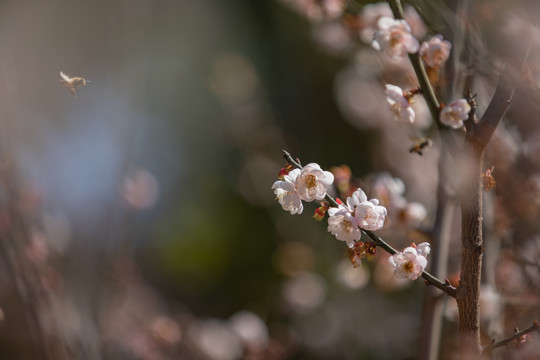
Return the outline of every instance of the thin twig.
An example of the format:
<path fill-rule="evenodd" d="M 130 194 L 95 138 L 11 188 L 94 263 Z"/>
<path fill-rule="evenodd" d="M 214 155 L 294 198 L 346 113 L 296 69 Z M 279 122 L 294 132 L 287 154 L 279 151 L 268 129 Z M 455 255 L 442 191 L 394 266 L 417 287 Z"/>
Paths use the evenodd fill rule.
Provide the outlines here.
<path fill-rule="evenodd" d="M 442 281 L 431 274 L 425 271 L 424 271 L 421 276 L 423 278 L 430 284 L 436 287 L 452 297 L 456 298 L 456 288 L 451 285 L 447 282 Z M 388 244 L 384 240 L 374 233 L 372 231 L 361 229 L 364 233 L 368 236 L 380 247 L 392 255 L 393 255 L 399 252 Z M 298 160 L 294 160 L 290 154 L 290 153 L 283 149 L 284 157 L 288 163 L 300 169 L 302 168 Z M 327 194 L 325 198 L 332 206 L 337 207 L 340 205 L 334 198 Z"/>
<path fill-rule="evenodd" d="M 421 56 L 417 53 L 413 54 L 409 54 L 409 58 L 414 69 L 424 96 L 429 108 L 434 121 L 439 124 L 438 119 L 440 109 L 440 105 L 438 101 L 422 61 Z M 404 19 L 403 9 L 399 0 L 389 0 L 388 2 L 392 10 L 395 19 L 402 20 Z"/>
<path fill-rule="evenodd" d="M 518 339 L 525 335 L 534 331 L 540 333 L 540 323 L 534 320 L 532 326 L 524 330 L 517 332 L 513 335 L 508 337 L 492 343 L 484 347 L 481 354 L 487 354 L 496 348 L 501 347 L 506 345 L 514 340 Z"/>

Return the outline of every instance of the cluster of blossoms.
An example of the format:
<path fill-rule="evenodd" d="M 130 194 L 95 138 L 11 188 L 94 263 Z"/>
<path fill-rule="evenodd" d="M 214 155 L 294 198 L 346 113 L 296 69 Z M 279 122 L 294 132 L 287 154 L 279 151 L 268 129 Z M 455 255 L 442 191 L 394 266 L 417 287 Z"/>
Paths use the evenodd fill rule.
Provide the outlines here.
<path fill-rule="evenodd" d="M 332 184 L 334 180 L 334 176 L 331 172 L 322 170 L 318 164 L 314 163 L 310 163 L 301 169 L 295 169 L 288 171 L 286 167 L 278 175 L 284 179 L 275 182 L 272 187 L 277 199 L 282 206 L 284 210 L 288 211 L 292 214 L 301 214 L 303 210 L 302 200 L 309 202 L 316 200 L 321 200 L 325 198 L 328 189 Z"/>
<path fill-rule="evenodd" d="M 316 210 L 314 218 L 320 222 L 328 212 L 328 225 L 327 230 L 339 240 L 345 242 L 348 246 L 348 256 L 354 267 L 360 266 L 362 258 L 370 259 L 375 255 L 377 245 L 373 242 L 359 242 L 362 231 L 375 231 L 383 228 L 387 214 L 387 208 L 381 205 L 378 199 L 369 200 L 362 189 L 358 188 L 347 198 L 345 203 L 338 199 L 338 207 L 330 207 L 329 202 L 322 202 L 320 207 Z M 334 183 L 334 175 L 330 172 L 322 170 L 318 164 L 311 163 L 298 170 L 289 164 L 278 173 L 280 180 L 276 181 L 272 187 L 277 198 L 283 209 L 293 214 L 300 214 L 303 210 L 302 201 L 311 201 L 325 199 L 329 187 Z M 423 243 L 418 246 L 414 244 L 389 258 L 389 263 L 395 268 L 394 274 L 397 278 L 414 280 L 420 276 L 427 265 L 427 256 L 430 251 L 429 243 Z M 396 187 L 403 188 L 403 183 L 396 182 Z M 399 189 L 393 192 L 401 193 Z M 341 176 L 337 176 L 338 183 Z"/>
<path fill-rule="evenodd" d="M 380 200 L 382 204 L 388 209 L 390 218 L 387 222 L 387 228 L 389 224 L 395 230 L 396 226 L 408 228 L 417 226 L 427 217 L 427 210 L 421 203 L 413 201 L 408 201 L 405 195 L 405 185 L 401 179 L 393 176 L 386 172 L 383 172 L 376 175 L 368 186 L 370 189 L 370 194 Z"/>
<path fill-rule="evenodd" d="M 366 195 L 359 187 L 343 204 L 340 200 L 339 207 L 331 207 L 326 203 L 322 203 L 321 207 L 317 209 L 314 217 L 320 221 L 328 211 L 328 231 L 334 235 L 339 240 L 346 242 L 349 248 L 353 248 L 355 242 L 361 238 L 361 229 L 368 230 L 378 230 L 383 227 L 387 211 L 385 207 L 379 205 L 379 200 L 375 199 L 368 200 Z M 293 214 L 300 214 L 303 210 L 302 201 L 324 200 L 328 189 L 334 181 L 334 175 L 330 172 L 322 170 L 318 164 L 311 163 L 300 169 L 283 168 L 278 175 L 283 179 L 275 182 L 272 187 L 277 198 L 283 209 Z"/>
<path fill-rule="evenodd" d="M 383 16 L 378 19 L 377 25 L 378 29 L 373 36 L 372 47 L 377 50 L 383 51 L 392 59 L 398 61 L 408 54 L 419 53 L 428 69 L 437 71 L 449 57 L 452 45 L 440 35 L 436 35 L 419 45 L 418 41 L 411 33 L 411 28 L 405 20 L 398 20 L 388 16 Z M 387 84 L 385 89 L 387 99 L 396 121 L 407 123 L 415 123 L 415 113 L 411 106 L 413 97 L 415 93 L 404 91 L 398 86 Z M 464 122 L 467 118 L 471 108 L 465 99 L 460 99 L 441 110 L 439 121 L 445 125 L 455 129 L 462 127 Z"/>
<path fill-rule="evenodd" d="M 394 276 L 401 279 L 407 279 L 416 280 L 423 272 L 427 265 L 427 256 L 431 251 L 429 243 L 425 242 L 418 245 L 413 244 L 409 247 L 405 248 L 404 250 L 393 255 L 389 259 L 389 264 L 394 267 Z"/>
<path fill-rule="evenodd" d="M 368 230 L 378 230 L 383 227 L 387 211 L 385 207 L 379 205 L 378 199 L 367 200 L 367 196 L 361 189 L 357 189 L 351 196 L 346 199 L 346 204 L 340 204 L 338 208 L 333 207 L 328 210 L 329 217 L 328 220 L 328 231 L 334 235 L 338 240 L 345 241 L 350 248 L 353 248 L 355 241 L 359 240 L 361 236 L 361 229 Z"/>

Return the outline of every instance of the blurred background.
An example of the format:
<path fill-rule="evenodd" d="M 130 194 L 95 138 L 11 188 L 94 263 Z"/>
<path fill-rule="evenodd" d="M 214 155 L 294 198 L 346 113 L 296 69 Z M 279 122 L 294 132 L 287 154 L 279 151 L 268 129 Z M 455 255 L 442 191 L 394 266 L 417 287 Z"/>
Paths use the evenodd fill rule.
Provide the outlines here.
<path fill-rule="evenodd" d="M 305 204 L 304 214 L 292 216 L 283 210 L 270 189 L 284 163 L 282 148 L 305 163 L 315 162 L 341 176 L 344 187 L 333 194 L 345 198 L 350 186 L 361 186 L 371 198 L 377 196 L 390 210 L 383 236 L 397 248 L 429 240 L 427 234 L 434 225 L 440 179 L 437 163 L 441 152 L 425 103 L 416 100 L 417 121 L 414 125 L 395 123 L 384 98 L 385 82 L 412 88 L 416 83 L 408 62 L 393 62 L 368 47 L 378 18 L 389 10 L 360 1 L 258 0 L 172 0 L 54 1 L 4 1 L 0 3 L 0 144 L 2 153 L 0 190 L 0 359 L 408 359 L 417 358 L 425 287 L 422 281 L 402 283 L 393 278 L 385 253 L 355 269 L 345 255 L 347 247 L 326 231 L 327 223 L 311 219 L 318 204 Z M 486 256 L 489 320 L 504 307 L 508 315 L 486 325 L 485 336 L 510 335 L 514 326 L 527 327 L 538 315 L 540 234 L 536 220 L 540 212 L 540 170 L 536 113 L 540 71 L 538 52 L 533 51 L 522 95 L 510 115 L 517 120 L 500 128 L 487 165 L 494 165 L 498 189 L 486 195 L 487 238 L 492 239 L 493 257 Z M 502 38 L 535 34 L 528 1 L 512 8 L 502 2 L 416 1 L 405 12 L 418 40 L 440 32 L 455 45 L 446 78 L 437 90 L 447 103 L 461 97 L 466 83 L 480 95 L 480 111 L 487 106 L 506 54 Z M 451 201 L 447 276 L 459 277 L 459 208 Z M 455 303 L 444 304 L 443 349 L 455 346 Z M 60 72 L 90 81 L 73 95 L 61 82 Z M 420 138 L 433 135 L 433 146 L 421 156 L 408 151 Z"/>

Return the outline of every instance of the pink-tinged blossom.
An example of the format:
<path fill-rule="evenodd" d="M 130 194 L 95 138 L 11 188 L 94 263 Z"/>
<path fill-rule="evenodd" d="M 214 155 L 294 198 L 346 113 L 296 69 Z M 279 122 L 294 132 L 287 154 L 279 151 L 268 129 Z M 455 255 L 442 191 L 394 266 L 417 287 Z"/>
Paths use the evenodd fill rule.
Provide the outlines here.
<path fill-rule="evenodd" d="M 334 19 L 340 17 L 343 13 L 345 8 L 346 2 L 345 0 L 281 0 L 302 15 L 313 21 L 321 21 L 327 19 Z"/>
<path fill-rule="evenodd" d="M 394 267 L 394 277 L 401 279 L 407 279 L 416 280 L 423 272 L 427 265 L 427 260 L 425 256 L 419 254 L 416 248 L 412 247 L 407 247 L 401 252 L 396 253 L 389 258 L 389 264 Z"/>
<path fill-rule="evenodd" d="M 301 214 L 303 210 L 303 205 L 300 197 L 297 192 L 296 187 L 296 180 L 301 171 L 298 169 L 293 169 L 288 174 L 283 176 L 284 180 L 275 182 L 272 187 L 276 196 L 276 198 L 282 206 L 283 209 L 290 212 L 292 214 Z"/>
<path fill-rule="evenodd" d="M 415 38 L 423 38 L 426 34 L 427 30 L 426 26 L 421 17 L 413 6 L 407 4 L 404 8 L 404 18 L 407 22 L 411 28 L 411 32 Z"/>
<path fill-rule="evenodd" d="M 420 255 L 426 257 L 430 254 L 431 248 L 430 249 L 430 244 L 426 242 L 424 242 L 420 244 L 415 246 L 416 250 L 419 256 Z"/>
<path fill-rule="evenodd" d="M 378 3 L 366 4 L 363 8 L 360 17 L 362 28 L 360 31 L 360 35 L 361 39 L 367 43 L 372 42 L 374 33 L 377 31 L 377 24 L 378 20 L 382 17 L 392 17 L 392 11 L 387 2 L 380 2 Z"/>
<path fill-rule="evenodd" d="M 339 240 L 341 241 L 345 241 L 350 248 L 354 247 L 354 242 L 360 240 L 361 236 L 361 231 L 352 213 L 351 209 L 348 205 L 340 204 L 339 207 L 333 207 L 328 210 L 329 217 L 328 220 L 328 226 L 327 230 Z"/>
<path fill-rule="evenodd" d="M 439 68 L 449 57 L 452 46 L 450 42 L 442 39 L 444 38 L 440 35 L 434 35 L 428 42 L 424 42 L 421 44 L 419 52 L 425 62 L 429 67 L 434 68 Z"/>
<path fill-rule="evenodd" d="M 365 4 L 360 15 L 360 37 L 364 42 L 369 43 L 373 40 L 374 33 L 378 30 L 377 23 L 381 17 L 393 17 L 391 9 L 387 2 L 381 2 L 377 3 Z M 416 10 L 411 5 L 406 5 L 404 8 L 404 18 L 411 27 L 412 33 L 415 37 L 420 38 L 424 37 L 426 30 L 425 25 Z"/>
<path fill-rule="evenodd" d="M 330 208 L 328 211 L 329 216 L 328 221 L 328 231 L 332 233 L 338 240 L 345 241 L 350 248 L 354 247 L 354 242 L 359 240 L 361 236 L 361 228 L 367 230 L 378 230 L 382 228 L 384 223 L 385 217 L 387 213 L 386 208 L 378 205 L 379 203 L 377 199 L 368 200 L 366 195 L 359 187 L 351 196 L 347 198 L 346 204 L 341 204 L 336 208 Z"/>
<path fill-rule="evenodd" d="M 471 108 L 466 99 L 460 99 L 445 107 L 441 110 L 440 115 L 440 119 L 441 123 L 455 129 L 461 128 L 463 125 L 463 121 L 467 119 Z"/>
<path fill-rule="evenodd" d="M 415 113 L 410 104 L 407 98 L 403 96 L 403 91 L 400 87 L 390 84 L 386 84 L 386 88 L 385 92 L 387 96 L 387 100 L 394 115 L 394 118 L 396 121 L 408 123 L 413 123 L 415 119 Z"/>
<path fill-rule="evenodd" d="M 415 202 L 409 202 L 404 206 L 399 215 L 402 220 L 407 224 L 411 226 L 416 226 L 420 223 L 426 218 L 427 214 L 426 208 L 421 203 Z"/>
<path fill-rule="evenodd" d="M 379 205 L 379 202 L 376 198 L 371 200 L 362 202 L 360 205 L 356 207 L 355 214 L 355 219 L 359 226 L 363 229 L 372 231 L 381 229 L 383 227 L 387 211 L 385 207 Z"/>
<path fill-rule="evenodd" d="M 405 20 L 398 20 L 388 17 L 381 17 L 378 21 L 378 30 L 374 35 L 372 46 L 375 50 L 384 51 L 394 60 L 398 60 L 405 56 L 408 53 L 417 53 L 419 46 L 418 42 L 411 33 L 410 27 Z"/>
<path fill-rule="evenodd" d="M 298 196 L 303 200 L 308 202 L 316 200 L 322 200 L 326 195 L 327 190 L 334 181 L 334 177 L 332 173 L 328 171 L 323 171 L 317 163 L 310 163 L 302 168 L 302 169 L 295 181 Z"/>

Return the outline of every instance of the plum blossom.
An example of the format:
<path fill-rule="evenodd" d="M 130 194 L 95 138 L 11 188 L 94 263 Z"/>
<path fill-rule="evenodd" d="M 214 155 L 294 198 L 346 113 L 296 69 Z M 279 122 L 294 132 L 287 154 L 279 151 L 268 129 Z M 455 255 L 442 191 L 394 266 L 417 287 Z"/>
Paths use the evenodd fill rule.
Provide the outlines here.
<path fill-rule="evenodd" d="M 419 46 L 418 42 L 411 33 L 411 28 L 405 20 L 396 20 L 390 17 L 381 17 L 378 21 L 378 30 L 374 35 L 372 46 L 375 50 L 384 51 L 394 60 L 398 60 L 405 56 L 408 53 L 414 53 L 418 51 Z"/>
<path fill-rule="evenodd" d="M 424 242 L 420 244 L 415 246 L 416 250 L 419 256 L 420 255 L 426 257 L 430 254 L 431 248 L 430 249 L 430 244 L 426 242 Z"/>
<path fill-rule="evenodd" d="M 334 182 L 334 177 L 332 173 L 328 171 L 323 171 L 317 163 L 310 163 L 302 168 L 302 169 L 295 181 L 298 196 L 303 200 L 308 202 L 316 200 L 322 200 L 326 196 L 327 188 Z"/>
<path fill-rule="evenodd" d="M 373 40 L 374 33 L 378 30 L 377 25 L 378 20 L 382 17 L 393 17 L 392 10 L 387 2 L 380 2 L 376 3 L 365 4 L 360 15 L 360 37 L 364 42 L 369 43 Z M 404 10 L 404 18 L 411 27 L 413 35 L 418 38 L 422 38 L 426 32 L 426 28 L 421 18 L 413 6 L 405 5 Z"/>
<path fill-rule="evenodd" d="M 367 230 L 377 230 L 382 228 L 387 211 L 383 206 L 379 206 L 378 199 L 373 199 L 367 202 L 367 195 L 359 188 L 348 198 L 346 204 L 341 204 L 336 208 L 330 208 L 328 211 L 329 216 L 328 221 L 328 231 L 335 235 L 338 240 L 345 241 L 351 249 L 354 245 L 354 241 L 358 241 L 361 236 L 361 232 L 360 228 Z"/>
<path fill-rule="evenodd" d="M 441 123 L 455 129 L 461 128 L 463 125 L 463 121 L 467 119 L 471 108 L 466 99 L 460 99 L 445 107 L 441 110 L 440 115 L 440 119 Z"/>
<path fill-rule="evenodd" d="M 328 220 L 328 226 L 327 230 L 339 240 L 341 241 L 345 241 L 350 248 L 354 247 L 354 242 L 360 240 L 361 236 L 361 231 L 352 213 L 351 208 L 347 205 L 341 204 L 338 208 L 333 207 L 328 210 L 329 217 Z"/>
<path fill-rule="evenodd" d="M 290 212 L 292 214 L 301 214 L 303 210 L 303 205 L 301 199 L 296 190 L 296 180 L 301 171 L 300 169 L 293 169 L 288 174 L 283 176 L 284 180 L 276 181 L 272 186 L 277 199 L 282 206 L 283 209 Z"/>
<path fill-rule="evenodd" d="M 425 24 L 421 17 L 413 6 L 409 5 L 405 5 L 404 10 L 404 18 L 407 22 L 411 28 L 411 32 L 417 39 L 422 38 L 426 35 L 427 29 Z"/>
<path fill-rule="evenodd" d="M 387 101 L 390 105 L 391 110 L 394 114 L 394 118 L 396 121 L 408 123 L 413 123 L 415 119 L 415 113 L 411 106 L 409 101 L 404 95 L 403 91 L 400 87 L 390 84 L 386 84 L 386 88 L 385 92 L 387 96 Z"/>
<path fill-rule="evenodd" d="M 439 68 L 449 57 L 452 46 L 450 42 L 442 39 L 444 38 L 440 35 L 434 35 L 428 42 L 424 42 L 421 44 L 419 52 L 422 57 L 427 65 L 432 68 Z"/>
<path fill-rule="evenodd" d="M 430 251 L 429 243 L 422 243 L 422 244 L 405 248 L 402 252 L 399 252 L 391 256 L 388 261 L 394 268 L 394 277 L 401 279 L 407 279 L 416 280 L 423 272 L 427 265 L 427 261 L 426 257 Z"/>
<path fill-rule="evenodd" d="M 372 230 L 372 231 L 381 229 L 383 227 L 387 211 L 385 207 L 379 205 L 379 200 L 375 199 L 370 200 L 362 202 L 358 207 L 357 205 L 355 213 L 355 218 L 357 222 L 360 227 L 366 230 Z"/>
<path fill-rule="evenodd" d="M 378 3 L 366 4 L 363 8 L 362 12 L 360 16 L 361 22 L 363 26 L 360 31 L 360 35 L 361 39 L 367 43 L 372 42 L 374 33 L 377 31 L 377 23 L 380 18 L 384 16 L 389 17 L 393 17 L 392 12 L 390 6 L 385 2 L 380 2 Z"/>

